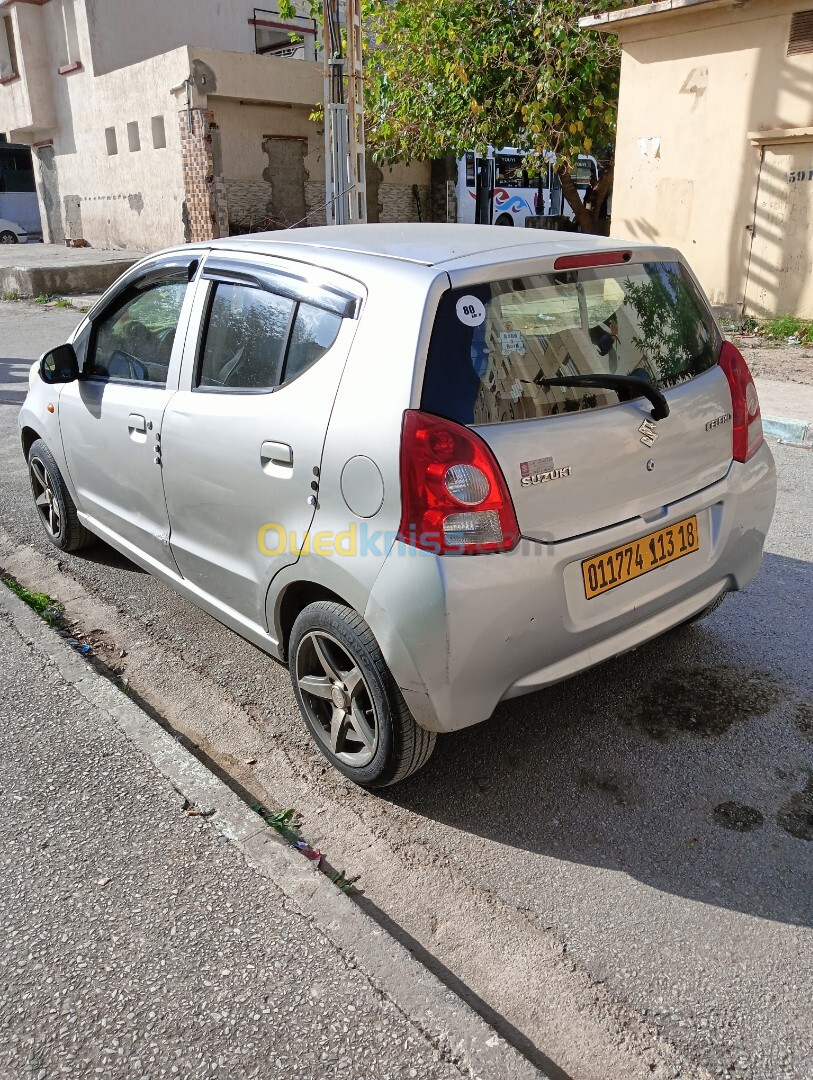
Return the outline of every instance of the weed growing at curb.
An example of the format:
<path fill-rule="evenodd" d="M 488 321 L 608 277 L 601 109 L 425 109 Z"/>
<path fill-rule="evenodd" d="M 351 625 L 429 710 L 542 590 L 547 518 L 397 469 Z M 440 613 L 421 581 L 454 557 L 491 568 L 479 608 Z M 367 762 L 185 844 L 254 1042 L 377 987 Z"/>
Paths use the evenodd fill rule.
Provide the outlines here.
<path fill-rule="evenodd" d="M 33 303 L 40 305 L 44 305 L 49 303 L 56 298 L 51 296 L 47 294 L 42 293 L 33 299 Z"/>
<path fill-rule="evenodd" d="M 354 885 L 359 879 L 360 875 L 348 878 L 344 870 L 340 870 L 331 876 L 332 883 L 338 887 L 342 892 L 349 893 Z"/>
<path fill-rule="evenodd" d="M 288 809 L 276 811 L 271 811 L 256 803 L 250 808 L 256 813 L 271 827 L 286 839 L 290 844 L 300 839 L 299 832 L 300 827 L 294 809 Z"/>
<path fill-rule="evenodd" d="M 3 577 L 2 583 L 13 592 L 39 615 L 51 626 L 57 625 L 62 615 L 62 610 L 59 604 L 47 594 L 32 592 L 11 578 Z"/>
<path fill-rule="evenodd" d="M 0 298 L 4 302 L 15 302 L 19 300 L 19 293 L 16 291 L 7 291 L 9 292 L 4 292 Z"/>
<path fill-rule="evenodd" d="M 261 817 L 267 824 L 281 835 L 285 841 L 298 850 L 307 858 L 314 862 L 338 889 L 349 895 L 360 876 L 348 877 L 344 869 L 338 871 L 323 862 L 324 857 L 321 852 L 316 851 L 300 837 L 300 823 L 294 810 L 290 809 L 271 811 L 258 804 L 252 804 L 251 809 Z"/>
<path fill-rule="evenodd" d="M 63 297 L 58 297 L 55 302 L 55 306 L 61 308 L 66 308 L 71 307 L 71 301 Z"/>
<path fill-rule="evenodd" d="M 763 325 L 763 332 L 767 337 L 781 339 L 797 338 L 803 343 L 813 343 L 813 323 L 790 315 L 786 315 L 767 320 Z"/>

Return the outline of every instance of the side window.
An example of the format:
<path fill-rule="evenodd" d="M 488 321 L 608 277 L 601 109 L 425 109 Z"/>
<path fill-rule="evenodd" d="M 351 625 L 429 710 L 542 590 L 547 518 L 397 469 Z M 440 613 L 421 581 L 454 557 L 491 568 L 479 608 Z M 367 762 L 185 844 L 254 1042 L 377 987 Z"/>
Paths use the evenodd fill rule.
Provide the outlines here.
<path fill-rule="evenodd" d="M 291 300 L 248 285 L 216 283 L 212 297 L 201 360 L 195 386 L 202 388 L 220 388 L 242 390 L 270 390 L 279 385 L 295 303 Z"/>
<path fill-rule="evenodd" d="M 465 153 L 465 165 L 466 187 L 471 188 L 475 187 L 475 153 L 470 151 Z"/>
<path fill-rule="evenodd" d="M 135 381 L 165 387 L 174 340 L 187 287 L 187 281 L 172 280 L 154 284 L 145 289 L 128 291 L 123 302 L 94 325 L 94 341 L 92 357 L 92 377 L 113 381 Z"/>
<path fill-rule="evenodd" d="M 320 359 L 332 346 L 341 327 L 342 320 L 340 316 L 306 303 L 299 304 L 286 360 L 283 380 L 286 384 L 296 378 Z"/>

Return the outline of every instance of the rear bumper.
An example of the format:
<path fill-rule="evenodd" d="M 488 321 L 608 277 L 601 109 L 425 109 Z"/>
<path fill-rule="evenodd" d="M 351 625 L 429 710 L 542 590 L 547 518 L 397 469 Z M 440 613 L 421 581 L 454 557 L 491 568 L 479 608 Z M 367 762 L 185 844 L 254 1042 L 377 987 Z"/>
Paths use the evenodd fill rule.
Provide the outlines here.
<path fill-rule="evenodd" d="M 365 615 L 418 723 L 433 730 L 452 731 L 486 720 L 499 702 L 555 683 L 652 639 L 698 613 L 723 592 L 741 589 L 757 574 L 775 502 L 776 482 L 772 456 L 766 443 L 747 464 L 734 463 L 724 479 L 654 514 L 561 543 L 545 544 L 523 540 L 513 552 L 498 555 L 442 557 L 395 544 L 372 590 Z M 693 514 L 698 515 L 700 550 L 589 601 L 583 595 L 581 560 L 637 538 Z"/>

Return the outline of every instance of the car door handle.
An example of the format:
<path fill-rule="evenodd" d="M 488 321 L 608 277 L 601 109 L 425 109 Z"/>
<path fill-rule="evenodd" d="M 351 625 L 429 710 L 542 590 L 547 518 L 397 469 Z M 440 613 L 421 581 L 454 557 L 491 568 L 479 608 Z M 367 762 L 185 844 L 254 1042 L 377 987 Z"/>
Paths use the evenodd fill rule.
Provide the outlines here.
<path fill-rule="evenodd" d="M 147 428 L 146 418 L 144 416 L 137 414 L 129 414 L 128 419 L 128 428 L 133 431 L 146 434 Z"/>
<path fill-rule="evenodd" d="M 270 441 L 264 441 L 261 446 L 260 456 L 263 463 L 268 462 L 276 465 L 293 466 L 293 451 L 291 446 L 282 442 Z"/>

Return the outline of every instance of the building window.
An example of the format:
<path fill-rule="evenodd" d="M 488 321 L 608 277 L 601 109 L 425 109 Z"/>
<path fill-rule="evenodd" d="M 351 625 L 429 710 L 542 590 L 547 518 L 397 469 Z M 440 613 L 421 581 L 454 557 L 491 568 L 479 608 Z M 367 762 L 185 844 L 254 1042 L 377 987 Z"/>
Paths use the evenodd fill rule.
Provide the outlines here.
<path fill-rule="evenodd" d="M 106 147 L 108 156 L 113 156 L 118 153 L 116 132 L 115 127 L 109 127 L 105 129 L 105 135 Z"/>
<path fill-rule="evenodd" d="M 17 77 L 19 73 L 18 59 L 12 18 L 9 14 L 2 17 L 2 26 L 0 30 L 0 82 Z"/>
<path fill-rule="evenodd" d="M 164 117 L 160 115 L 151 118 L 151 124 L 152 142 L 155 149 L 166 148 L 166 138 Z"/>
<path fill-rule="evenodd" d="M 255 9 L 253 19 L 248 21 L 254 26 L 255 40 L 255 50 L 257 54 L 287 58 L 314 59 L 316 24 L 312 19 L 297 15 L 291 19 L 284 19 L 276 9 Z"/>
<path fill-rule="evenodd" d="M 128 147 L 131 152 L 135 152 L 140 151 L 141 147 L 140 141 L 139 126 L 137 121 L 127 122 L 127 131 Z"/>
<path fill-rule="evenodd" d="M 791 22 L 791 28 L 787 56 L 813 53 L 813 9 L 793 14 Z"/>

